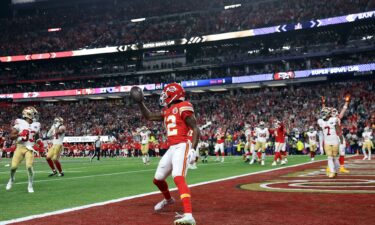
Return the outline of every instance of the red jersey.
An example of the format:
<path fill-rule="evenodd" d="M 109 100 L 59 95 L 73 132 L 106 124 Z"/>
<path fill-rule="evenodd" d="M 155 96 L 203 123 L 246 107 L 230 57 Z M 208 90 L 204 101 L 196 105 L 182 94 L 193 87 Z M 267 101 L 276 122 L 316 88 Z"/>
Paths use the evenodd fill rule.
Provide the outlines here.
<path fill-rule="evenodd" d="M 185 121 L 186 117 L 193 115 L 194 111 L 192 104 L 186 101 L 184 101 L 179 103 L 175 104 L 168 108 L 162 109 L 162 114 L 164 118 L 164 123 L 167 130 L 167 136 L 169 145 L 175 145 L 181 143 L 187 142 L 189 139 L 188 134 L 190 129 L 187 125 Z"/>
<path fill-rule="evenodd" d="M 224 143 L 225 139 L 225 137 L 224 132 L 219 132 L 215 134 L 215 136 L 217 139 L 217 143 L 220 144 Z"/>
<path fill-rule="evenodd" d="M 275 137 L 275 141 L 279 143 L 285 143 L 285 139 L 286 133 L 285 128 L 283 123 L 281 123 L 279 127 L 274 131 Z"/>

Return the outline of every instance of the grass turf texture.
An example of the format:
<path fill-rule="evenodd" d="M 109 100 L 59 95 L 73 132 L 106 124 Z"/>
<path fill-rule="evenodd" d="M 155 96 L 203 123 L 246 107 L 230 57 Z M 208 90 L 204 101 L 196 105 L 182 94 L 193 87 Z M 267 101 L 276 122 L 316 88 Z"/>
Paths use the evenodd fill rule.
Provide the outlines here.
<path fill-rule="evenodd" d="M 0 221 L 48 212 L 73 207 L 139 194 L 155 191 L 157 190 L 152 181 L 157 164 L 159 159 L 151 158 L 151 165 L 147 166 L 143 165 L 140 158 L 104 158 L 99 162 L 95 160 L 91 164 L 87 158 L 65 158 L 61 160 L 66 177 L 47 177 L 50 171 L 45 159 L 35 159 L 34 168 L 36 173 L 34 187 L 35 193 L 31 194 L 27 193 L 27 176 L 23 162 L 16 174 L 16 181 L 11 191 L 5 191 L 5 186 L 9 178 L 9 167 L 4 166 L 10 162 L 7 158 L 0 161 Z M 266 160 L 266 166 L 254 165 L 249 165 L 243 162 L 242 157 L 226 157 L 225 163 L 214 162 L 214 157 L 211 157 L 209 163 L 205 164 L 198 163 L 199 170 L 189 170 L 188 175 L 188 183 L 191 184 L 233 176 L 275 168 L 270 166 L 274 157 L 269 156 Z M 293 165 L 307 162 L 311 159 L 307 156 L 289 156 L 289 161 L 287 165 Z M 171 188 L 176 186 L 169 177 L 168 183 Z M 316 159 L 324 159 L 324 156 L 317 156 Z"/>

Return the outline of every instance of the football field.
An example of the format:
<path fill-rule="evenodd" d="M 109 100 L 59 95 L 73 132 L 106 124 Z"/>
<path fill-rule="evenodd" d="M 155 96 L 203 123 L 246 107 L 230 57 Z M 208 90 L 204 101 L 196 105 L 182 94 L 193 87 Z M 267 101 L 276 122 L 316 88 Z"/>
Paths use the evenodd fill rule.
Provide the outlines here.
<path fill-rule="evenodd" d="M 11 191 L 4 190 L 9 177 L 9 159 L 1 159 L 0 164 L 1 168 L 0 173 L 0 221 L 12 219 L 59 210 L 79 206 L 101 202 L 149 192 L 157 191 L 156 187 L 151 183 L 159 158 L 151 158 L 151 165 L 147 166 L 143 165 L 140 158 L 106 158 L 90 163 L 87 158 L 66 158 L 62 159 L 62 163 L 65 173 L 65 177 L 48 177 L 50 171 L 44 158 L 38 158 L 34 165 L 36 173 L 34 187 L 35 193 L 31 194 L 27 193 L 27 175 L 23 163 L 17 172 L 16 177 L 16 181 Z M 211 157 L 209 163 L 205 164 L 198 163 L 198 170 L 189 170 L 188 175 L 188 183 L 192 184 L 265 170 L 272 169 L 271 165 L 272 157 L 267 157 L 266 166 L 254 165 L 249 165 L 244 163 L 241 157 L 227 157 L 224 163 L 213 162 L 214 158 Z M 288 165 L 293 165 L 308 162 L 309 160 L 308 156 L 290 156 Z M 170 178 L 168 182 L 171 188 L 175 186 Z M 323 159 L 319 155 L 316 159 Z M 150 204 L 150 209 L 154 206 Z"/>

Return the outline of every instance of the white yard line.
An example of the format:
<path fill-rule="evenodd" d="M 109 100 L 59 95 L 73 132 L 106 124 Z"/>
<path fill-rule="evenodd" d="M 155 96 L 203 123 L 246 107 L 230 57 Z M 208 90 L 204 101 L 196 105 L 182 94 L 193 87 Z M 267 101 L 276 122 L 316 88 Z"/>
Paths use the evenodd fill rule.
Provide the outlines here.
<path fill-rule="evenodd" d="M 156 194 L 159 194 L 159 190 L 154 192 L 152 192 L 136 195 L 115 199 L 102 202 L 96 203 L 75 207 L 45 213 L 18 218 L 0 222 L 0 225 L 3 225 L 13 223 L 26 221 L 38 218 L 41 218 L 49 216 L 62 214 L 64 213 L 76 211 L 80 210 L 109 204 L 139 198 Z M 265 173 L 301 166 L 320 162 L 325 160 L 317 160 L 317 161 L 298 164 L 289 166 L 285 166 L 267 170 L 249 173 L 241 175 L 233 176 L 225 178 L 202 182 L 191 185 L 188 187 L 193 187 L 200 186 L 208 184 L 220 182 L 248 176 L 253 175 Z M 103 175 L 98 175 L 86 176 L 84 177 L 106 176 L 109 174 L 101 174 Z M 121 173 L 113 173 L 116 174 L 122 174 L 127 172 L 123 172 Z M 170 190 L 173 191 L 177 189 L 175 188 Z M 80 179 L 83 177 L 75 178 L 76 179 Z M 128 171 L 131 172 L 138 172 L 136 171 Z M 65 178 L 60 180 L 66 180 Z M 145 171 L 147 170 L 142 170 Z"/>

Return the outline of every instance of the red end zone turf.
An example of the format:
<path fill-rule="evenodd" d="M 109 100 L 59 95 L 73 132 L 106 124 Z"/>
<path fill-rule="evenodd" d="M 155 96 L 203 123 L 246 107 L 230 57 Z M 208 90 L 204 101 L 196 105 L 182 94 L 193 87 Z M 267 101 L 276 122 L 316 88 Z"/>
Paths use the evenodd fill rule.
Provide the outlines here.
<path fill-rule="evenodd" d="M 326 162 L 321 162 L 264 173 L 195 187 L 191 188 L 194 214 L 198 224 L 207 225 L 215 224 L 226 225 L 259 224 L 298 224 L 374 224 L 375 194 L 370 192 L 375 190 L 372 178 L 375 174 L 361 174 L 361 169 L 374 167 L 375 163 L 350 160 L 347 165 L 351 171 L 351 175 L 341 175 L 335 180 L 328 180 L 321 171 Z M 175 212 L 182 212 L 180 201 L 166 211 L 158 214 L 153 212 L 153 205 L 162 199 L 161 195 L 150 196 L 62 214 L 32 220 L 16 224 L 51 224 L 55 225 L 78 224 L 112 224 L 140 225 L 153 224 L 173 224 Z M 262 182 L 275 182 L 280 180 L 287 181 L 300 182 L 298 188 L 305 188 L 306 181 L 315 181 L 319 183 L 307 187 L 307 189 L 320 189 L 324 190 L 331 189 L 333 185 L 338 192 L 342 190 L 352 190 L 353 188 L 346 189 L 344 185 L 358 186 L 358 190 L 369 190 L 369 193 L 333 193 L 289 192 L 285 191 L 279 192 L 270 191 L 259 186 Z M 257 190 L 241 189 L 249 184 Z M 305 171 L 304 176 L 289 175 Z M 360 179 L 368 181 L 362 188 Z M 177 192 L 173 191 L 173 196 L 177 199 Z M 287 188 L 291 185 L 285 185 L 281 187 Z"/>

